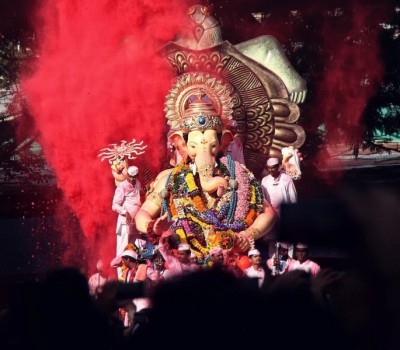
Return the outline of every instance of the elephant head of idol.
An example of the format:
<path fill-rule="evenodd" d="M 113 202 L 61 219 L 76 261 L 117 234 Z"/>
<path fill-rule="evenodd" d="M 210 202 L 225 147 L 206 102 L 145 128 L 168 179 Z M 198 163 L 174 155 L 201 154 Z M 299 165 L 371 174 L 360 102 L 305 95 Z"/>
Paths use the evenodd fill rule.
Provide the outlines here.
<path fill-rule="evenodd" d="M 233 138 L 230 128 L 232 123 L 232 103 L 230 95 L 232 90 L 230 86 L 219 79 L 203 73 L 188 73 L 179 77 L 167 98 L 166 107 L 166 117 L 170 126 L 169 140 L 184 162 L 190 165 L 194 174 L 198 173 L 202 190 L 212 194 L 217 191 L 217 195 L 222 195 L 228 187 L 228 179 L 215 174 L 216 165 L 219 158 L 226 150 Z"/>

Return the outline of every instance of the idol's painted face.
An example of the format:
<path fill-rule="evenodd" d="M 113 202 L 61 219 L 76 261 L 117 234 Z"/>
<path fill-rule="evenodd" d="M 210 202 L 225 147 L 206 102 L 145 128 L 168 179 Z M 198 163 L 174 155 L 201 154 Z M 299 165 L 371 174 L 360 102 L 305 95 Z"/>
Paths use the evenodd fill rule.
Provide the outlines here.
<path fill-rule="evenodd" d="M 207 130 L 203 132 L 197 130 L 193 130 L 188 135 L 187 148 L 187 152 L 190 158 L 193 160 L 198 156 L 202 154 L 206 154 L 215 158 L 218 154 L 220 145 L 217 134 L 216 130 Z"/>

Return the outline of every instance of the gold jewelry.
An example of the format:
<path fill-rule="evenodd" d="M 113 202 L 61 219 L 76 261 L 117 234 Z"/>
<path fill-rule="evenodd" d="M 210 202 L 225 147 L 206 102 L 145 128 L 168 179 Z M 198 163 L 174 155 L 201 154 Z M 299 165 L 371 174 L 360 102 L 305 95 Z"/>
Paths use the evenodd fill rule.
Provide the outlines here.
<path fill-rule="evenodd" d="M 255 228 L 250 227 L 245 230 L 246 235 L 247 235 L 253 239 L 256 240 L 258 237 L 259 239 L 260 234 L 260 230 L 256 228 Z"/>
<path fill-rule="evenodd" d="M 214 167 L 209 164 L 203 164 L 199 166 L 198 166 L 197 170 L 201 177 L 208 179 L 212 177 L 213 175 Z"/>
<path fill-rule="evenodd" d="M 223 129 L 223 124 L 221 118 L 215 115 L 208 115 L 204 112 L 201 112 L 193 116 L 189 116 L 181 123 L 180 128 L 184 133 L 188 133 L 193 130 L 197 130 L 204 131 L 208 129 L 212 129 L 221 132 Z"/>
<path fill-rule="evenodd" d="M 161 207 L 162 203 L 162 199 L 158 193 L 152 192 L 151 193 L 147 195 L 146 200 L 148 200 L 152 202 L 158 206 L 159 207 Z"/>

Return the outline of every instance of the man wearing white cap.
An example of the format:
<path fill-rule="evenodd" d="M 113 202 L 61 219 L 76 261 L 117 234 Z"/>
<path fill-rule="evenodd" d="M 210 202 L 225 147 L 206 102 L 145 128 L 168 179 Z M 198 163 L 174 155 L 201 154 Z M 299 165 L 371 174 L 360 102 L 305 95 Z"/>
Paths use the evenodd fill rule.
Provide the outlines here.
<path fill-rule="evenodd" d="M 194 264 L 199 265 L 199 263 L 197 255 L 192 251 L 190 257 L 190 261 Z"/>
<path fill-rule="evenodd" d="M 200 268 L 197 264 L 193 263 L 190 258 L 191 254 L 191 250 L 190 245 L 186 243 L 182 243 L 178 245 L 177 256 L 174 256 L 169 249 L 169 246 L 167 240 L 172 234 L 172 231 L 165 231 L 161 236 L 159 243 L 159 251 L 163 257 L 168 267 L 168 278 L 186 273 L 198 271 Z"/>
<path fill-rule="evenodd" d="M 138 264 L 138 256 L 136 252 L 128 249 L 122 252 L 121 256 L 122 264 L 127 267 L 124 271 L 124 282 L 128 283 L 129 282 L 133 282 L 135 279 L 135 275 L 137 270 Z"/>
<path fill-rule="evenodd" d="M 224 258 L 223 249 L 219 247 L 214 247 L 216 248 L 212 248 L 209 253 L 211 262 L 213 267 L 220 267 L 222 268 L 224 264 Z"/>
<path fill-rule="evenodd" d="M 134 250 L 128 249 L 121 253 L 121 259 L 122 263 L 125 267 L 122 277 L 124 283 L 133 283 L 147 280 L 146 279 L 146 274 L 147 264 L 139 264 L 138 259 L 138 254 Z M 139 311 L 150 306 L 150 300 L 147 298 L 133 298 L 131 303 L 126 303 L 123 308 L 120 309 L 120 317 L 123 322 L 125 327 L 129 327 L 133 325 L 134 314 Z M 127 299 L 131 299 L 128 296 Z"/>
<path fill-rule="evenodd" d="M 250 267 L 244 270 L 244 275 L 250 278 L 257 278 L 258 280 L 258 286 L 260 287 L 263 285 L 265 277 L 265 271 L 263 267 L 261 265 L 261 255 L 259 250 L 255 249 L 251 249 L 248 253 L 248 256 L 251 263 Z"/>
<path fill-rule="evenodd" d="M 308 246 L 303 243 L 297 243 L 295 247 L 295 259 L 292 259 L 288 267 L 288 271 L 298 270 L 302 270 L 307 272 L 314 276 L 318 274 L 320 270 L 320 266 L 316 263 L 308 258 L 309 250 Z"/>
<path fill-rule="evenodd" d="M 281 171 L 280 163 L 278 158 L 269 158 L 267 162 L 267 169 L 270 174 L 264 177 L 261 183 L 264 196 L 276 211 L 279 216 L 280 212 L 280 207 L 281 203 L 297 203 L 297 193 L 293 181 L 291 177 L 285 173 Z"/>
<path fill-rule="evenodd" d="M 238 268 L 236 264 L 232 264 L 227 261 L 227 259 L 226 252 L 220 247 L 215 247 L 209 250 L 209 258 L 210 258 L 208 266 L 211 268 L 216 268 L 232 274 L 237 277 L 242 277 L 243 275 L 243 271 L 242 271 Z"/>
<path fill-rule="evenodd" d="M 281 166 L 278 158 L 269 158 L 267 162 L 267 169 L 270 174 L 264 177 L 261 182 L 261 185 L 264 197 L 272 206 L 278 215 L 280 215 L 280 207 L 282 203 L 297 203 L 297 194 L 294 183 L 291 177 L 285 173 Z M 268 248 L 268 256 L 271 257 L 275 250 L 276 240 L 278 237 L 278 227 L 279 221 L 277 221 L 274 227 L 268 235 L 266 236 Z"/>
<path fill-rule="evenodd" d="M 138 169 L 135 165 L 128 168 L 128 174 L 127 179 L 120 183 L 117 187 L 115 191 L 112 203 L 112 209 L 119 214 L 117 222 L 116 231 L 117 236 L 116 251 L 117 256 L 121 255 L 125 248 L 136 232 L 134 219 L 141 205 L 140 193 L 141 185 L 137 179 L 138 173 Z"/>

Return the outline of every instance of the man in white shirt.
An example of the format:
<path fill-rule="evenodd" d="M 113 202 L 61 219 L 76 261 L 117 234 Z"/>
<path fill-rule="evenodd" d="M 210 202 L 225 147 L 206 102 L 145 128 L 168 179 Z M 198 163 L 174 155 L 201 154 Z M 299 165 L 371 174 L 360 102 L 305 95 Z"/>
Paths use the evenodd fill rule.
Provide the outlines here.
<path fill-rule="evenodd" d="M 128 169 L 127 179 L 120 183 L 116 188 L 112 204 L 112 209 L 119 214 L 118 217 L 116 229 L 117 238 L 116 249 L 116 255 L 120 256 L 132 238 L 131 236 L 135 233 L 135 217 L 141 205 L 140 193 L 141 185 L 137 178 L 138 174 L 138 168 L 135 166 L 130 166 Z"/>
<path fill-rule="evenodd" d="M 267 169 L 269 174 L 262 179 L 261 184 L 264 197 L 271 205 L 280 217 L 280 208 L 282 203 L 297 203 L 297 192 L 292 178 L 286 174 L 284 168 L 282 168 L 278 158 L 269 158 L 267 162 Z M 268 249 L 268 256 L 271 257 L 275 250 L 276 240 L 278 237 L 278 229 L 279 219 L 271 231 L 266 237 Z"/>
<path fill-rule="evenodd" d="M 292 178 L 281 170 L 280 164 L 278 158 L 269 158 L 267 162 L 267 169 L 270 174 L 264 177 L 261 183 L 264 196 L 276 211 L 279 216 L 280 212 L 280 207 L 281 203 L 297 203 L 297 192 L 294 185 Z"/>
<path fill-rule="evenodd" d="M 291 260 L 288 267 L 288 271 L 298 270 L 302 270 L 306 272 L 311 274 L 312 276 L 316 276 L 320 270 L 320 266 L 316 263 L 312 261 L 308 258 L 309 250 L 308 245 L 301 243 L 297 243 L 295 247 L 295 259 Z"/>
<path fill-rule="evenodd" d="M 170 237 L 173 231 L 165 231 L 161 236 L 158 247 L 161 254 L 165 261 L 168 266 L 168 279 L 181 274 L 193 272 L 197 271 L 201 268 L 197 265 L 199 264 L 192 263 L 190 259 L 191 253 L 191 249 L 189 244 L 185 243 L 181 243 L 178 247 L 177 256 L 173 255 L 173 254 L 169 249 L 169 245 L 167 241 L 168 237 Z"/>
<path fill-rule="evenodd" d="M 258 280 L 258 285 L 260 288 L 263 284 L 265 277 L 265 271 L 263 267 L 261 265 L 261 256 L 260 252 L 256 249 L 252 249 L 248 252 L 248 256 L 251 263 L 250 267 L 244 270 L 244 275 L 250 278 L 257 278 Z"/>

